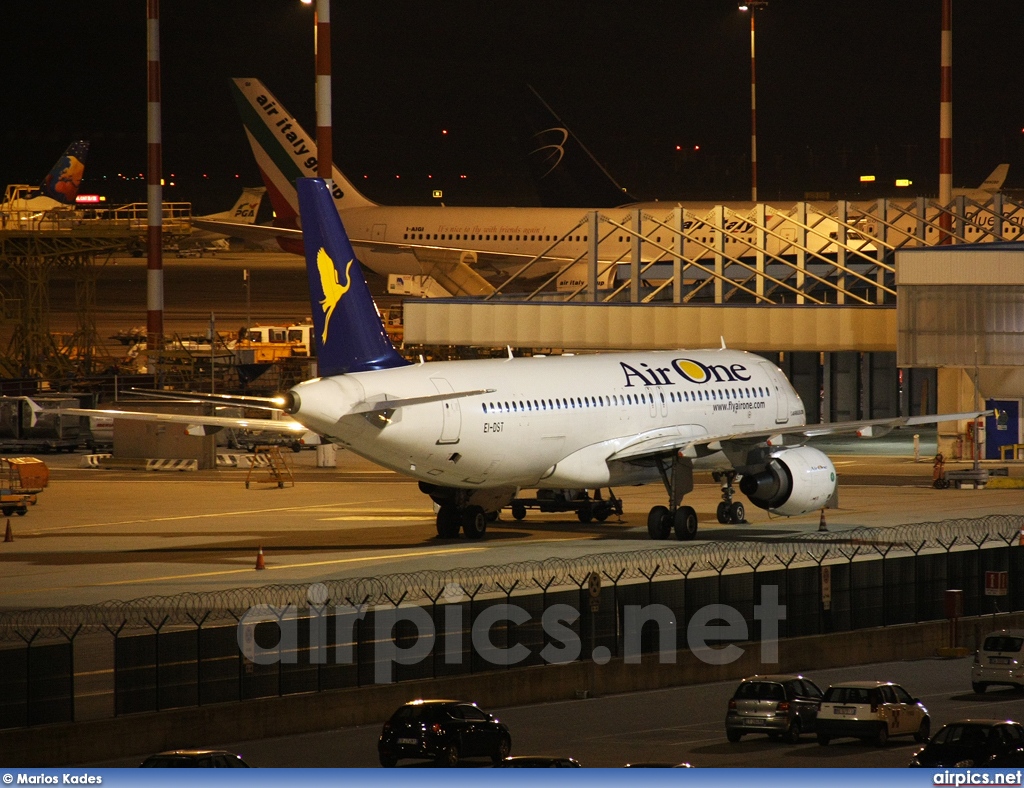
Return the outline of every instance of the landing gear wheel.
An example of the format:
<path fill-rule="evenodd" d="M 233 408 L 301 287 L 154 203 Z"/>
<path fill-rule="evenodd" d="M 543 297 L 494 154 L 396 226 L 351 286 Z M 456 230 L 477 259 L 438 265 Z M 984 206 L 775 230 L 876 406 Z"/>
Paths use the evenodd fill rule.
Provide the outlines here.
<path fill-rule="evenodd" d="M 526 506 L 522 503 L 518 501 L 514 501 L 511 505 L 511 509 L 512 515 L 515 520 L 520 521 L 525 518 L 527 513 Z"/>
<path fill-rule="evenodd" d="M 478 539 L 482 538 L 486 531 L 487 525 L 487 515 L 481 507 L 477 506 L 469 506 L 464 509 L 462 513 L 462 528 L 467 538 L 472 539 Z"/>
<path fill-rule="evenodd" d="M 586 503 L 579 508 L 576 513 L 580 523 L 589 523 L 594 519 L 592 507 L 590 503 Z"/>
<path fill-rule="evenodd" d="M 688 541 L 694 539 L 697 533 L 698 527 L 697 515 L 694 509 L 689 506 L 682 506 L 677 509 L 673 516 L 673 521 L 674 529 L 677 539 L 684 541 Z"/>
<path fill-rule="evenodd" d="M 612 505 L 607 502 L 601 502 L 596 505 L 593 512 L 594 518 L 599 522 L 603 522 L 608 519 L 612 512 Z"/>
<path fill-rule="evenodd" d="M 729 522 L 733 524 L 741 524 L 745 523 L 745 506 L 740 502 L 733 502 L 728 508 Z"/>
<path fill-rule="evenodd" d="M 723 501 L 718 504 L 716 513 L 718 522 L 721 524 L 726 524 L 730 522 L 730 507 L 729 503 Z"/>
<path fill-rule="evenodd" d="M 657 540 L 663 540 L 668 538 L 671 532 L 672 522 L 671 514 L 666 506 L 655 506 L 650 511 L 648 517 L 648 530 L 650 538 Z"/>
<path fill-rule="evenodd" d="M 458 509 L 452 504 L 447 503 L 441 505 L 436 516 L 436 523 L 437 533 L 440 538 L 455 538 L 458 536 L 461 524 L 460 522 Z"/>

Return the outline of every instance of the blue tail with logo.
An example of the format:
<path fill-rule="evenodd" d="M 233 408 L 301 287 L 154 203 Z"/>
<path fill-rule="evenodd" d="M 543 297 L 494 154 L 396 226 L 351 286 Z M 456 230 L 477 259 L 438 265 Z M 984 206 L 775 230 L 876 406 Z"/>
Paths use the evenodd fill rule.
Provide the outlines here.
<path fill-rule="evenodd" d="M 331 193 L 324 179 L 303 179 L 296 180 L 310 292 L 312 315 L 316 338 L 319 376 L 326 376 L 391 368 L 409 364 L 397 352 L 386 333 L 340 218 Z"/>

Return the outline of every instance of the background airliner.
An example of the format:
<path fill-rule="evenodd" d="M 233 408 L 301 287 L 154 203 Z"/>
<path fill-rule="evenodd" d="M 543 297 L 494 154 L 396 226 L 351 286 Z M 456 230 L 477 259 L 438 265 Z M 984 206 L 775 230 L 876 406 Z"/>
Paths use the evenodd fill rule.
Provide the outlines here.
<path fill-rule="evenodd" d="M 46 175 L 38 187 L 15 184 L 7 185 L 4 203 L 0 207 L 1 212 L 42 212 L 50 210 L 70 210 L 74 208 L 81 182 L 84 176 L 85 162 L 89 147 L 89 141 L 80 140 L 72 142 Z"/>
<path fill-rule="evenodd" d="M 687 259 L 713 258 L 717 253 L 736 260 L 755 254 L 759 228 L 749 216 L 753 203 L 726 207 L 725 232 L 715 231 L 703 220 L 718 204 L 660 202 L 600 210 L 603 221 L 596 233 L 589 227 L 590 210 L 578 208 L 412 206 L 382 206 L 364 197 L 338 169 L 332 166 L 332 198 L 344 221 L 361 262 L 379 275 L 430 275 L 451 294 L 477 296 L 493 293 L 493 279 L 505 278 L 530 262 L 529 277 L 546 277 L 569 264 L 586 260 L 592 248 L 591 233 L 600 240 L 600 267 L 631 258 L 632 238 L 627 228 L 632 227 L 632 210 L 639 208 L 651 219 L 672 224 L 670 213 L 676 206 L 687 213 L 683 225 L 688 234 L 680 250 Z M 313 139 L 259 80 L 252 78 L 233 79 L 233 90 L 254 155 L 274 207 L 276 229 L 251 227 L 244 237 L 264 239 L 274 236 L 285 250 L 301 253 L 299 207 L 294 180 L 316 174 L 317 150 Z M 806 220 L 810 229 L 802 251 L 812 254 L 835 253 L 837 222 L 828 215 L 828 205 Z M 850 226 L 847 245 L 856 259 L 874 270 L 877 255 L 870 241 Z M 644 260 L 667 260 L 675 235 L 667 229 L 643 245 Z M 762 241 L 769 257 L 797 253 L 796 237 L 770 231 Z M 782 203 L 766 207 L 765 226 L 775 226 L 771 214 L 784 208 Z M 218 231 L 217 222 L 194 220 L 193 225 Z M 897 225 L 892 225 L 890 239 L 896 239 Z M 901 217 L 916 227 L 916 217 Z"/>
<path fill-rule="evenodd" d="M 732 481 L 741 474 L 740 489 L 753 504 L 779 515 L 797 515 L 825 507 L 838 490 L 835 467 L 824 453 L 804 443 L 811 437 L 839 432 L 874 437 L 904 425 L 975 418 L 973 413 L 806 425 L 803 402 L 778 368 L 757 355 L 729 350 L 689 350 L 411 363 L 398 354 L 384 330 L 336 208 L 331 185 L 320 179 L 299 179 L 298 188 L 320 377 L 300 383 L 278 398 L 212 397 L 213 401 L 282 409 L 297 422 L 291 425 L 268 422 L 268 429 L 308 429 L 385 467 L 414 478 L 438 506 L 436 526 L 438 536 L 480 538 L 501 508 L 510 504 L 521 489 L 571 490 L 584 497 L 601 488 L 661 481 L 666 488 L 667 503 L 651 508 L 647 521 L 650 537 L 694 539 L 698 525 L 694 509 L 681 503 L 692 487 L 694 470 L 709 469 L 725 472 L 719 522 L 743 522 L 743 504 L 732 500 Z M 204 427 L 241 426 L 233 418 L 100 411 L 103 415 L 184 423 L 195 433 Z M 71 413 L 98 415 L 96 411 L 69 409 Z"/>

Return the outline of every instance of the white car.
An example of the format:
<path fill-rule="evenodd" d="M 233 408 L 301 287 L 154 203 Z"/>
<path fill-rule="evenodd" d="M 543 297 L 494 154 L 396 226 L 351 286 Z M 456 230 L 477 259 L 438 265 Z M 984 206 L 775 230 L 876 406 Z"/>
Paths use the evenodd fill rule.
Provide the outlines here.
<path fill-rule="evenodd" d="M 971 674 L 972 688 L 975 693 L 984 693 L 988 685 L 1008 685 L 1024 690 L 1024 655 L 1021 650 L 1024 645 L 1024 630 L 1001 630 L 989 633 L 984 639 L 981 648 L 976 652 Z"/>
<path fill-rule="evenodd" d="M 891 736 L 911 735 L 919 742 L 927 742 L 930 731 L 930 720 L 926 707 L 899 685 L 888 682 L 864 681 L 832 685 L 826 690 L 817 717 L 816 728 L 818 744 L 825 746 L 836 737 L 857 737 L 883 746 Z"/>

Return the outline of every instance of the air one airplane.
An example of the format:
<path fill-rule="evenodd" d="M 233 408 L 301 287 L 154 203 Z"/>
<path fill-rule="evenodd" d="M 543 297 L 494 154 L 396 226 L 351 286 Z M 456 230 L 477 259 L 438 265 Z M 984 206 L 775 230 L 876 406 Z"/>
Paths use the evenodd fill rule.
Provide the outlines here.
<path fill-rule="evenodd" d="M 266 429 L 312 431 L 380 465 L 414 478 L 437 506 L 436 527 L 439 537 L 482 538 L 490 521 L 524 489 L 579 492 L 661 481 L 667 490 L 667 504 L 653 507 L 646 518 L 650 537 L 694 539 L 698 528 L 696 511 L 683 503 L 697 470 L 721 471 L 725 479 L 719 522 L 744 522 L 743 504 L 732 500 L 732 482 L 740 475 L 739 489 L 755 505 L 778 515 L 799 515 L 825 507 L 838 490 L 835 467 L 824 453 L 805 443 L 811 437 L 837 433 L 874 437 L 901 426 L 978 417 L 978 412 L 807 425 L 801 399 L 777 367 L 757 355 L 725 349 L 616 353 L 409 363 L 395 350 L 384 329 L 335 205 L 334 187 L 322 179 L 298 179 L 297 190 L 301 211 L 319 375 L 272 399 L 206 395 L 209 401 L 279 409 L 295 422 L 266 422 Z M 185 424 L 193 435 L 242 424 L 235 418 L 67 409 L 71 412 Z"/>

